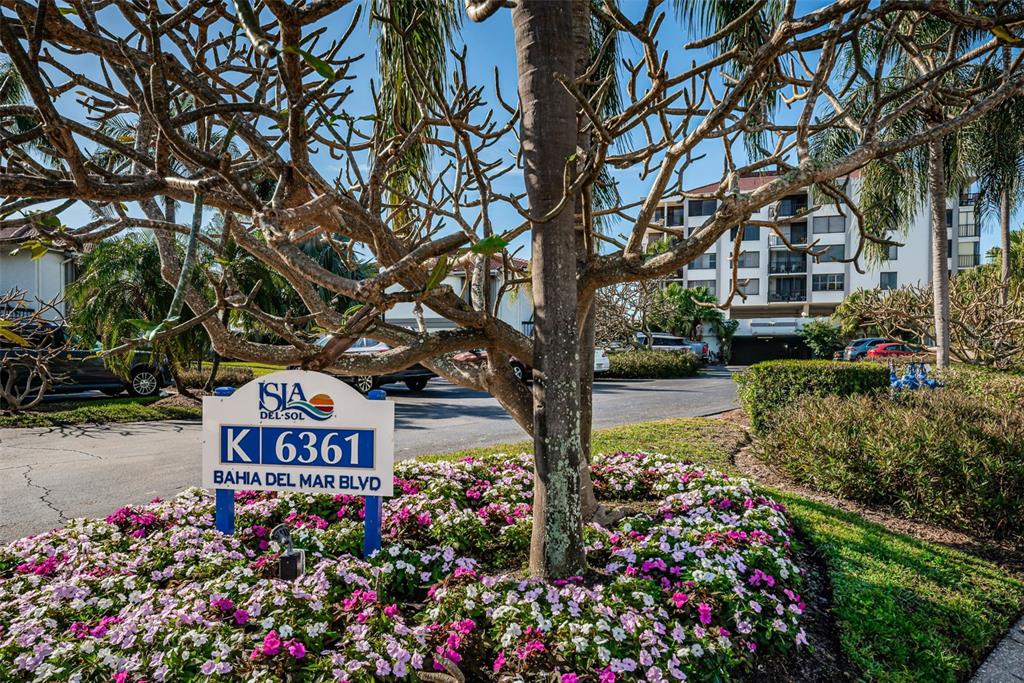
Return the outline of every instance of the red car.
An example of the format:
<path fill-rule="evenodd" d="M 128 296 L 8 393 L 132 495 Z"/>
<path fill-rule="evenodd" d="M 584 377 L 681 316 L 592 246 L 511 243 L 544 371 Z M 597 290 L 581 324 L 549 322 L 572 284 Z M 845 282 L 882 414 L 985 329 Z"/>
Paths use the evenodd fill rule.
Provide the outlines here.
<path fill-rule="evenodd" d="M 916 355 L 922 353 L 922 349 L 908 344 L 890 342 L 876 345 L 867 352 L 866 357 L 874 359 L 899 357 Z"/>

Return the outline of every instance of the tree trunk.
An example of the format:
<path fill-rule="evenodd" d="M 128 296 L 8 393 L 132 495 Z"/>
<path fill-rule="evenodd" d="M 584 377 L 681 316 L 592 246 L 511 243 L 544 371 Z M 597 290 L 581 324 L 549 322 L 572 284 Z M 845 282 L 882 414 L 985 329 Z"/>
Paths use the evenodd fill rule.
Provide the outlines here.
<path fill-rule="evenodd" d="M 1000 271 L 1001 288 L 1000 297 L 1000 302 L 1004 305 L 1008 302 L 1010 281 L 1012 273 L 1011 258 L 1011 210 L 1009 193 L 1004 190 L 1000 197 L 1000 242 L 1001 246 Z"/>
<path fill-rule="evenodd" d="M 585 568 L 580 495 L 580 465 L 582 457 L 580 437 L 579 347 L 573 202 L 569 202 L 552 220 L 532 225 L 532 287 L 535 311 L 534 342 L 534 434 L 535 478 L 530 573 L 541 578 L 558 578 L 581 574 Z M 565 39 L 573 32 L 572 0 L 521 0 L 513 10 L 521 117 L 521 136 L 525 181 L 532 216 L 541 216 L 556 208 L 562 197 L 563 169 L 576 148 L 576 107 L 573 99 L 553 74 L 573 75 L 575 66 L 573 41 Z"/>
<path fill-rule="evenodd" d="M 949 330 L 949 262 L 946 217 L 946 185 L 944 161 L 944 146 L 942 138 L 928 143 L 928 190 L 931 212 L 932 242 L 932 271 L 934 319 L 936 349 L 936 366 L 941 369 L 948 367 L 950 353 Z"/>
<path fill-rule="evenodd" d="M 580 433 L 581 455 L 580 467 L 581 499 L 583 520 L 588 522 L 593 520 L 599 509 L 590 472 L 592 431 L 595 327 L 595 318 L 593 296 L 589 302 L 579 302 L 584 313 L 581 321 L 579 354 L 580 370 Z M 593 31 L 589 2 L 573 2 L 573 17 L 575 52 L 575 76 L 581 77 L 590 66 Z M 594 250 L 592 241 L 588 234 L 593 206 L 592 187 L 587 187 L 577 196 L 575 204 L 575 235 L 578 272 L 582 272 L 589 262 Z M 577 120 L 577 171 L 589 157 L 591 150 L 589 131 L 585 133 Z"/>
<path fill-rule="evenodd" d="M 222 358 L 219 352 L 215 349 L 213 349 L 214 358 L 212 363 L 209 377 L 204 385 L 204 389 L 209 392 L 213 390 Z M 228 326 L 230 317 L 230 311 L 226 309 L 221 313 L 221 322 L 226 327 Z M 202 365 L 202 361 L 200 358 L 199 366 L 201 375 Z"/>

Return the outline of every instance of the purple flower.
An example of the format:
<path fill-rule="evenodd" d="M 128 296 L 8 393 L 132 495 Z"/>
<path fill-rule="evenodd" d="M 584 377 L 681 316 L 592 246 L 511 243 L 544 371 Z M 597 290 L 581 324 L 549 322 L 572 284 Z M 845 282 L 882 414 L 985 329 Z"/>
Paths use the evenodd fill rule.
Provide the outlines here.
<path fill-rule="evenodd" d="M 242 625 L 246 624 L 249 620 L 250 616 L 246 610 L 242 609 L 236 609 L 233 615 L 234 620 L 238 625 Z"/>
<path fill-rule="evenodd" d="M 706 603 L 700 603 L 698 606 L 699 619 L 702 624 L 706 626 L 711 623 L 711 610 L 710 606 Z"/>
<path fill-rule="evenodd" d="M 275 630 L 272 630 L 267 633 L 263 641 L 262 648 L 262 655 L 270 657 L 277 655 L 280 651 L 282 643 Z"/>
<path fill-rule="evenodd" d="M 306 654 L 306 650 L 303 643 L 297 640 L 290 640 L 287 646 L 288 653 L 296 659 L 302 659 Z"/>

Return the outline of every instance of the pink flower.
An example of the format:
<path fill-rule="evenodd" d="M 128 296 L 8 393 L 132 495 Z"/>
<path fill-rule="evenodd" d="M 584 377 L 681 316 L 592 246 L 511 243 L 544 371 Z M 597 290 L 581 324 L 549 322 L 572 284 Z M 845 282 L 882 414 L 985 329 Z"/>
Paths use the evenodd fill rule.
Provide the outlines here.
<path fill-rule="evenodd" d="M 118 672 L 113 675 L 112 679 L 113 683 L 126 683 L 128 679 L 128 673 L 123 671 L 122 672 Z"/>
<path fill-rule="evenodd" d="M 303 643 L 297 640 L 291 640 L 287 646 L 288 652 L 296 659 L 302 659 L 306 654 L 306 650 Z"/>
<path fill-rule="evenodd" d="M 396 618 L 399 614 L 399 610 L 396 604 L 391 604 L 384 607 L 383 611 L 385 615 L 390 618 Z"/>
<path fill-rule="evenodd" d="M 249 620 L 250 616 L 246 610 L 242 609 L 236 609 L 233 615 L 234 620 L 238 625 L 242 625 L 246 624 Z"/>
<path fill-rule="evenodd" d="M 680 592 L 675 592 L 671 597 L 672 600 L 677 608 L 681 608 L 688 602 L 689 598 L 687 594 Z"/>
<path fill-rule="evenodd" d="M 267 633 L 263 641 L 262 648 L 262 654 L 266 656 L 274 656 L 279 653 L 282 643 L 275 630 L 272 630 Z"/>
<path fill-rule="evenodd" d="M 599 673 L 598 679 L 599 683 L 615 683 L 616 679 L 615 673 L 611 669 L 610 667 L 606 667 L 604 670 Z"/>
<path fill-rule="evenodd" d="M 700 603 L 698 606 L 699 618 L 700 622 L 705 626 L 711 624 L 711 610 L 710 606 L 706 603 Z"/>
<path fill-rule="evenodd" d="M 506 662 L 504 651 L 500 651 L 498 655 L 493 664 L 493 670 L 496 674 L 503 667 Z"/>
<path fill-rule="evenodd" d="M 573 673 L 567 673 L 561 675 L 561 683 L 578 683 L 578 678 L 577 674 Z"/>

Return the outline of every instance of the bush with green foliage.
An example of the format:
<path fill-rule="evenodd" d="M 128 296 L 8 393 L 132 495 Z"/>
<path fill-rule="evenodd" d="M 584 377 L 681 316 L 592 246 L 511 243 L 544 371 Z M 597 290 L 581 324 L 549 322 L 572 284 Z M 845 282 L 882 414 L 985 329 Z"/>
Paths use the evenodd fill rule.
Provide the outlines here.
<path fill-rule="evenodd" d="M 818 397 L 833 396 L 844 396 L 873 393 L 889 387 L 889 371 L 885 365 L 873 363 L 856 363 L 825 361 L 779 360 L 755 364 L 734 377 L 739 385 L 739 398 L 742 406 L 750 418 L 753 429 L 762 434 L 770 427 L 775 413 L 792 401 L 807 395 Z"/>
<path fill-rule="evenodd" d="M 834 353 L 841 345 L 840 327 L 825 319 L 814 319 L 809 321 L 798 330 L 798 334 L 811 351 L 814 358 L 819 359 L 831 359 Z"/>
<path fill-rule="evenodd" d="M 659 351 L 642 349 L 609 354 L 610 367 L 605 376 L 616 378 L 673 378 L 693 376 L 702 365 L 702 361 L 689 351 Z"/>
<path fill-rule="evenodd" d="M 805 397 L 780 412 L 770 431 L 758 441 L 758 455 L 810 488 L 871 505 L 890 507 L 898 514 L 992 537 L 1024 536 L 1024 413 L 1016 408 L 948 387 L 936 390 L 904 392 L 894 395 Z"/>

